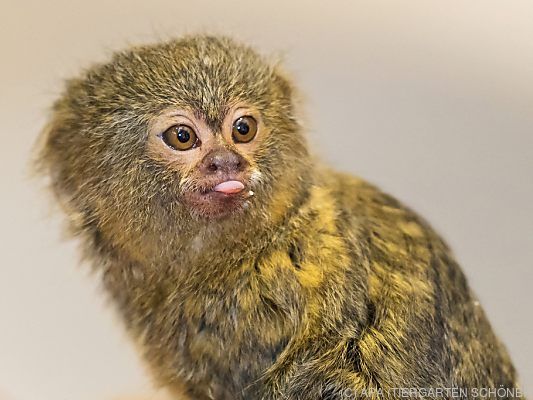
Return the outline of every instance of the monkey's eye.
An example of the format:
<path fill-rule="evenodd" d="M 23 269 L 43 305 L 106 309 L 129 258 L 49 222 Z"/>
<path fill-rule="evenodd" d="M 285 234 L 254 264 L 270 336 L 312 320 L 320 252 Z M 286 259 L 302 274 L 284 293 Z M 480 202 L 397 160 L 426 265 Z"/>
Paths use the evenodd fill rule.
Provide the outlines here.
<path fill-rule="evenodd" d="M 251 116 L 243 116 L 234 121 L 233 125 L 232 134 L 234 141 L 240 143 L 246 143 L 251 141 L 255 136 L 257 132 L 257 121 Z"/>
<path fill-rule="evenodd" d="M 199 142 L 197 136 L 192 128 L 186 125 L 174 125 L 166 130 L 162 135 L 163 141 L 170 147 L 176 150 L 184 151 L 198 146 Z"/>

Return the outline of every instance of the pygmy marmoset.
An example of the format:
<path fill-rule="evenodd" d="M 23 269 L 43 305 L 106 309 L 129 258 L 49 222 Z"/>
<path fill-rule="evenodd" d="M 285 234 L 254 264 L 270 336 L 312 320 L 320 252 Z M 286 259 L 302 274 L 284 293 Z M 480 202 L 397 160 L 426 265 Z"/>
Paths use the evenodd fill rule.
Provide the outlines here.
<path fill-rule="evenodd" d="M 394 388 L 517 388 L 515 372 L 506 350 L 498 341 L 448 247 L 426 222 L 399 202 L 363 180 L 325 168 L 310 156 L 294 99 L 295 87 L 278 66 L 248 47 L 227 38 L 198 35 L 147 46 L 134 47 L 115 54 L 111 61 L 88 69 L 81 77 L 69 81 L 61 98 L 56 102 L 39 151 L 39 169 L 50 178 L 53 191 L 66 210 L 72 234 L 81 237 L 84 253 L 102 274 L 103 284 L 131 334 L 138 343 L 157 383 L 169 388 L 178 399 L 256 400 L 339 400 L 364 395 L 369 398 L 400 397 Z M 509 389 L 504 396 L 494 394 L 490 397 L 515 397 Z"/>

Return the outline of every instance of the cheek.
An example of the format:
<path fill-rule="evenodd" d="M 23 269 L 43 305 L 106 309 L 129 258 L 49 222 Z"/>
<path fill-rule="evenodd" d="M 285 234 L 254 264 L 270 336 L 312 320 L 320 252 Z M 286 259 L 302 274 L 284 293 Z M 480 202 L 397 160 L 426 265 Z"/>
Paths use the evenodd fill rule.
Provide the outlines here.
<path fill-rule="evenodd" d="M 181 176 L 187 176 L 192 174 L 197 168 L 198 164 L 201 160 L 203 156 L 201 148 L 182 151 L 174 150 L 165 145 L 163 141 L 158 138 L 152 138 L 148 142 L 146 148 L 146 153 L 149 158 L 158 164 L 163 166 L 167 169 Z"/>
<path fill-rule="evenodd" d="M 283 163 L 282 150 L 280 145 L 274 141 L 267 141 L 260 146 L 253 154 L 253 161 L 252 165 L 256 166 L 260 169 L 266 172 L 272 172 L 280 167 Z"/>
<path fill-rule="evenodd" d="M 265 182 L 265 177 L 263 173 L 260 169 L 254 166 L 252 168 L 251 166 L 250 182 L 251 186 L 255 188 L 256 187 L 261 184 Z"/>
<path fill-rule="evenodd" d="M 240 143 L 236 145 L 237 150 L 248 162 L 252 171 L 262 169 L 265 165 L 269 157 L 269 153 L 272 153 L 272 148 L 277 147 L 270 136 L 270 132 L 266 130 L 262 130 L 255 139 L 248 143 Z"/>

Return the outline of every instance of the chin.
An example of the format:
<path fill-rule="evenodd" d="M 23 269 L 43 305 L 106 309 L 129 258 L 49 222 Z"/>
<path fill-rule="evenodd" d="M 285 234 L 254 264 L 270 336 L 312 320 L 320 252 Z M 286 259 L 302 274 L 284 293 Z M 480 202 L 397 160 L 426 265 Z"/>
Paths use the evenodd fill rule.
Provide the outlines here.
<path fill-rule="evenodd" d="M 194 192 L 187 193 L 185 196 L 186 201 L 191 209 L 191 214 L 196 217 L 208 220 L 216 220 L 227 219 L 242 214 L 247 208 L 249 204 L 248 196 L 241 193 L 237 194 L 227 194 L 211 191 L 206 193 Z"/>

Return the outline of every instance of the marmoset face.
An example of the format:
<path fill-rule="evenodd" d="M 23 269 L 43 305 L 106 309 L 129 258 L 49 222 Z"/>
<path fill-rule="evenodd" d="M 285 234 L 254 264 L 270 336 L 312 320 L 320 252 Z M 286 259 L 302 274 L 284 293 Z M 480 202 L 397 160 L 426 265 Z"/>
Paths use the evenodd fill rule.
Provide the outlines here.
<path fill-rule="evenodd" d="M 219 127 L 213 130 L 195 110 L 169 108 L 152 120 L 150 124 L 147 151 L 149 156 L 177 173 L 183 203 L 193 212 L 204 217 L 218 218 L 246 208 L 261 183 L 262 173 L 256 162 L 255 156 L 266 136 L 273 133 L 263 122 L 261 114 L 257 109 L 243 104 L 238 104 L 227 108 Z"/>

